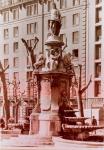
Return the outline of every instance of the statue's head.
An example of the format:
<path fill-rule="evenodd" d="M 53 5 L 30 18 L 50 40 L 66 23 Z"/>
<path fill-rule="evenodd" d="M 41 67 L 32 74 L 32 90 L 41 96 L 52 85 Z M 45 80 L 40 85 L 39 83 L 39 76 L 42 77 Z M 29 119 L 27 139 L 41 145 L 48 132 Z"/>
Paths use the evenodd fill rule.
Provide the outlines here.
<path fill-rule="evenodd" d="M 62 98 L 63 97 L 66 97 L 67 95 L 67 93 L 64 89 L 61 93 Z"/>
<path fill-rule="evenodd" d="M 56 6 L 56 3 L 54 1 L 52 4 L 52 8 L 54 9 L 58 8 Z"/>

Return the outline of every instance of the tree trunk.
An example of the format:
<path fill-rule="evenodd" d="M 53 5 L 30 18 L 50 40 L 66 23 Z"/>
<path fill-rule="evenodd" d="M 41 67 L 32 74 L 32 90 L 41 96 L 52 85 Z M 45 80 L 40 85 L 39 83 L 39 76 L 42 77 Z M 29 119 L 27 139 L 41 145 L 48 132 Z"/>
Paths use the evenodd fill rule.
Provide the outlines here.
<path fill-rule="evenodd" d="M 18 123 L 18 103 L 15 107 L 15 123 Z"/>
<path fill-rule="evenodd" d="M 7 129 L 8 123 L 8 121 L 10 117 L 10 108 L 8 99 L 7 90 L 6 81 L 4 72 L 2 72 L 1 78 L 3 85 L 3 93 L 4 93 L 3 97 L 4 95 L 3 100 L 4 107 L 5 115 L 5 126 Z"/>

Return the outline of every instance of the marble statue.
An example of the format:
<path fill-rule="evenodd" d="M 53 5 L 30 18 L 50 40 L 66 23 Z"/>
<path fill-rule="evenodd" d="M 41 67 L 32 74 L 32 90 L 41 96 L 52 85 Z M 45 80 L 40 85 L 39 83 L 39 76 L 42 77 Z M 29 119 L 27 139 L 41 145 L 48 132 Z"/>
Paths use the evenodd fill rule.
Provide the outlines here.
<path fill-rule="evenodd" d="M 47 53 L 46 57 L 45 66 L 46 70 L 53 71 L 53 70 L 57 70 L 58 68 L 60 58 L 61 54 L 59 48 L 55 48 L 53 49 L 47 49 Z"/>
<path fill-rule="evenodd" d="M 34 69 L 37 69 L 42 68 L 45 64 L 45 58 L 43 54 L 43 53 L 40 52 L 38 57 L 36 63 L 34 63 Z"/>
<path fill-rule="evenodd" d="M 69 72 L 73 70 L 74 69 L 72 63 L 71 62 L 71 58 L 72 56 L 70 52 L 68 52 L 68 53 L 64 55 L 63 59 L 63 63 L 67 73 L 68 72 Z"/>
<path fill-rule="evenodd" d="M 50 25 L 50 29 L 52 34 L 58 36 L 60 31 L 61 25 L 61 16 L 60 12 L 57 8 L 55 3 L 53 1 L 52 6 L 51 14 Z"/>
<path fill-rule="evenodd" d="M 58 49 L 51 49 L 50 58 L 50 70 L 56 70 L 58 68 L 60 56 L 60 53 Z"/>

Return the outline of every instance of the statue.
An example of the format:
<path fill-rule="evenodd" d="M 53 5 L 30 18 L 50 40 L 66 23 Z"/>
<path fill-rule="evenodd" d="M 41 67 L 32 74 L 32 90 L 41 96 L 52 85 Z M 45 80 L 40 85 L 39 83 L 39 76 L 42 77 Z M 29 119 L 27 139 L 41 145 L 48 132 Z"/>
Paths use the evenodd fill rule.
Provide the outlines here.
<path fill-rule="evenodd" d="M 57 8 L 55 3 L 53 1 L 52 5 L 51 16 L 50 24 L 50 28 L 52 35 L 54 35 L 58 36 L 60 31 L 61 25 L 61 16 L 60 12 Z"/>
<path fill-rule="evenodd" d="M 58 67 L 60 58 L 61 54 L 60 56 L 60 52 L 59 48 L 55 48 L 57 49 L 47 49 L 48 51 L 46 59 L 45 68 L 52 71 L 52 70 L 56 70 Z"/>
<path fill-rule="evenodd" d="M 72 56 L 70 52 L 68 52 L 68 53 L 64 55 L 63 59 L 63 63 L 66 70 L 66 72 L 71 73 L 73 75 L 75 75 L 74 66 L 71 62 L 71 58 Z"/>
<path fill-rule="evenodd" d="M 34 69 L 39 69 L 40 67 L 43 68 L 41 67 L 45 65 L 45 58 L 43 54 L 43 53 L 40 52 L 38 57 L 36 63 L 34 63 L 33 67 L 34 65 Z"/>
<path fill-rule="evenodd" d="M 60 57 L 60 53 L 59 49 L 51 49 L 50 58 L 50 70 L 56 70 L 58 67 Z"/>
<path fill-rule="evenodd" d="M 39 40 L 36 36 L 35 39 L 34 46 L 33 47 L 29 46 L 28 45 L 25 39 L 21 38 L 23 39 L 21 39 L 25 46 L 27 50 L 27 54 L 29 55 L 30 53 L 30 56 L 32 64 L 33 70 L 34 68 L 34 63 L 36 62 L 35 58 L 34 49 L 35 49 L 37 44 Z"/>

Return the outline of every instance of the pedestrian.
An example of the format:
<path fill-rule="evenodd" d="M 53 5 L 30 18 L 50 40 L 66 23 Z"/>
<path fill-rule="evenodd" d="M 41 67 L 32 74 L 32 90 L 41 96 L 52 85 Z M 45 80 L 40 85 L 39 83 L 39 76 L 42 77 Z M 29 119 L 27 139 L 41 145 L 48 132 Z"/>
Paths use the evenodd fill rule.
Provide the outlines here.
<path fill-rule="evenodd" d="M 0 118 L 0 128 L 2 128 L 2 130 L 5 126 L 5 122 L 3 118 Z"/>
<path fill-rule="evenodd" d="M 91 122 L 93 126 L 97 126 L 97 121 L 94 115 L 92 118 L 92 122 Z M 96 129 L 94 133 L 96 134 Z"/>
<path fill-rule="evenodd" d="M 92 118 L 92 124 L 93 126 L 97 126 L 97 121 L 94 115 Z"/>

